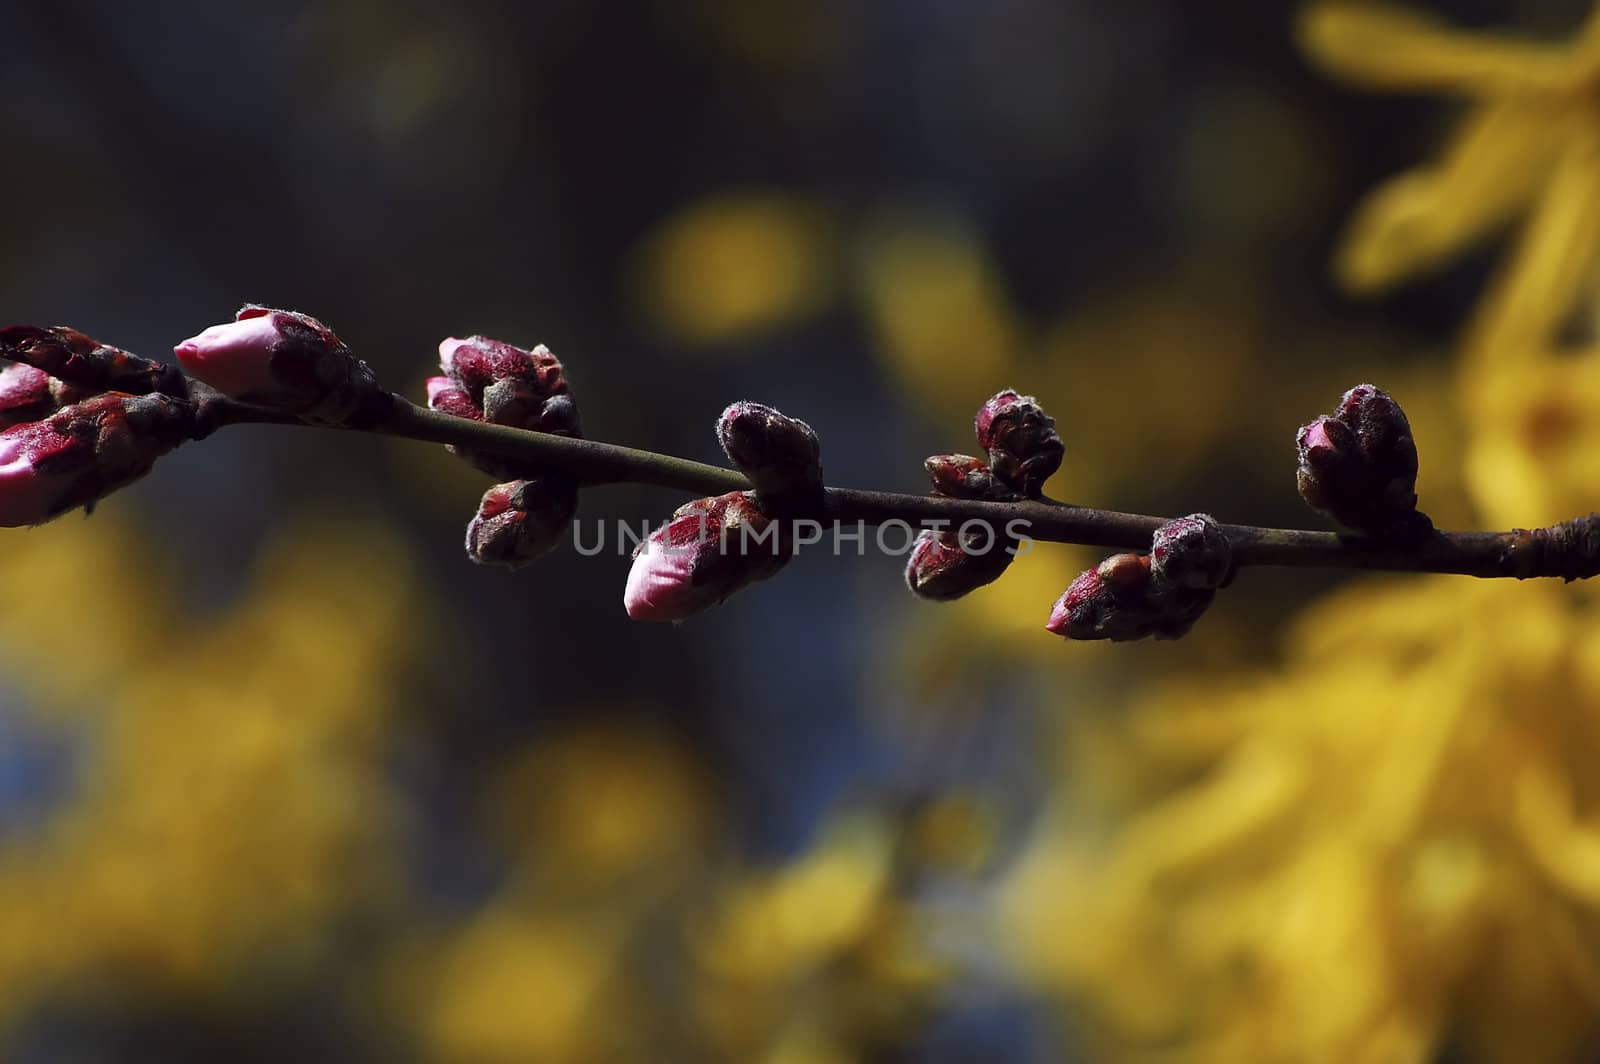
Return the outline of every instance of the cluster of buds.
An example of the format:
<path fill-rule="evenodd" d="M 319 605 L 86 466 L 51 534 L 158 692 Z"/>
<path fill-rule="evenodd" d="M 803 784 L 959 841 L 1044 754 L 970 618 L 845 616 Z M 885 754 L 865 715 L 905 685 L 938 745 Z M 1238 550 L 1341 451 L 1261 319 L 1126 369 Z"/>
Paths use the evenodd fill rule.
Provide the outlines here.
<path fill-rule="evenodd" d="M 636 550 L 624 593 L 624 606 L 630 618 L 643 621 L 679 621 L 720 603 L 747 584 L 768 578 L 782 568 L 792 555 L 792 544 L 782 519 L 809 513 L 820 503 L 823 491 L 819 441 L 809 425 L 762 404 L 745 401 L 730 405 L 718 420 L 717 435 L 727 457 L 751 482 L 755 488 L 697 500 L 677 509 L 669 521 L 655 530 Z"/>
<path fill-rule="evenodd" d="M 1407 418 L 1399 405 L 1387 394 L 1371 384 L 1361 384 L 1345 392 L 1333 414 L 1322 416 L 1300 428 L 1296 438 L 1298 457 L 1297 486 L 1304 501 L 1345 528 L 1374 538 L 1395 539 L 1416 538 L 1431 532 L 1431 521 L 1417 510 L 1416 480 L 1418 471 L 1418 455 Z"/>
<path fill-rule="evenodd" d="M 977 413 L 974 425 L 977 440 L 987 453 L 988 461 L 967 455 L 953 454 L 931 456 L 925 462 L 935 495 L 969 500 L 1002 501 L 1040 497 L 1043 483 L 1059 468 L 1065 449 L 1052 421 L 1035 399 L 1008 389 L 988 399 Z M 958 598 L 1001 577 L 1017 553 L 1020 540 L 985 523 L 978 527 L 922 531 L 916 539 L 904 574 L 908 587 L 919 596 L 940 601 Z"/>
<path fill-rule="evenodd" d="M 1082 573 L 1055 603 L 1045 629 L 1069 639 L 1127 641 L 1145 638 L 1176 639 L 1187 633 L 1213 600 L 1216 590 L 1231 579 L 1233 568 L 1230 546 L 1219 524 L 1207 514 L 1194 514 L 1168 522 L 1155 531 L 1150 554 L 1121 553 Z"/>
<path fill-rule="evenodd" d="M 937 601 L 954 600 L 1001 577 L 1017 553 L 1019 541 L 982 522 L 956 529 L 922 530 L 915 539 L 904 575 L 908 588 L 921 597 Z M 931 456 L 924 462 L 936 496 L 997 501 L 1016 499 L 1016 493 L 996 477 L 990 467 L 979 458 L 952 454 Z"/>
<path fill-rule="evenodd" d="M 40 524 L 79 507 L 90 510 L 99 499 L 147 474 L 159 458 L 196 434 L 195 408 L 186 396 L 178 370 L 105 345 L 73 329 L 12 326 L 0 330 L 0 358 L 14 361 L 0 373 L 0 526 L 15 527 Z"/>
<path fill-rule="evenodd" d="M 582 437 L 577 408 L 560 361 L 543 344 L 529 350 L 486 337 L 448 338 L 438 346 L 443 375 L 428 379 L 425 389 L 431 409 L 472 420 L 577 438 Z M 484 495 L 466 533 L 466 551 L 473 562 L 517 568 L 554 549 L 569 528 L 577 508 L 578 482 L 571 473 L 520 462 L 482 451 L 451 446 L 450 450 L 478 469 L 506 481 L 492 486 Z"/>
<path fill-rule="evenodd" d="M 1034 397 L 1019 395 L 1016 391 L 1008 389 L 993 396 L 982 405 L 975 418 L 975 432 L 980 446 L 986 450 L 995 477 L 1024 497 L 1038 498 L 1045 482 L 1062 465 L 1064 445 L 1055 428 L 1055 421 L 1045 413 Z"/>
<path fill-rule="evenodd" d="M 311 422 L 363 428 L 379 422 L 393 398 L 379 386 L 373 373 L 331 329 L 318 320 L 302 313 L 251 304 L 239 310 L 234 321 L 212 326 L 173 348 L 178 361 L 191 375 L 230 398 L 279 411 Z"/>

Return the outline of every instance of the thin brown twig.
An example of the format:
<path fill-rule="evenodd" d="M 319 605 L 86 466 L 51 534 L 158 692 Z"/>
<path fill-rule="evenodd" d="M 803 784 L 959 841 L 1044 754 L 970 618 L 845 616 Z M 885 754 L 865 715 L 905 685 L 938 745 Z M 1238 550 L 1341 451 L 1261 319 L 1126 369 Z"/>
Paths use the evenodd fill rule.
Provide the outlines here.
<path fill-rule="evenodd" d="M 1487 578 L 1560 577 L 1569 580 L 1600 575 L 1600 515 L 1593 514 L 1547 528 L 1498 532 L 1435 532 L 1415 543 L 1395 544 L 1333 532 L 1223 524 L 1237 565 L 1338 568 L 1459 574 Z M 587 484 L 628 483 L 660 486 L 706 495 L 749 489 L 749 481 L 735 470 L 669 455 L 592 440 L 569 438 L 469 420 L 422 408 L 396 396 L 392 409 L 371 426 L 357 431 L 488 451 L 534 464 L 567 469 Z M 839 524 L 881 525 L 895 520 L 914 526 L 957 527 L 968 521 L 983 522 L 1000 533 L 1009 525 L 1033 540 L 1147 551 L 1153 533 L 1167 518 L 1068 505 L 1047 500 L 984 501 L 829 487 L 816 519 Z M 208 397 L 207 430 L 233 423 L 306 424 L 281 413 Z"/>

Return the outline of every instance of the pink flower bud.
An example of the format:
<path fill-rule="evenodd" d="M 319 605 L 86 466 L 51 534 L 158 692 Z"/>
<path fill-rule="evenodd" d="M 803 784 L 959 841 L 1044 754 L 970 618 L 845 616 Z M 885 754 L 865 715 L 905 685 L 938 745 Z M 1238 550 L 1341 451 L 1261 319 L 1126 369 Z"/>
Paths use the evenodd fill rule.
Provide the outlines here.
<path fill-rule="evenodd" d="M 232 398 L 331 424 L 353 424 L 380 416 L 388 396 L 377 384 L 373 373 L 325 324 L 305 314 L 248 304 L 239 311 L 235 321 L 210 327 L 174 348 L 180 363 L 193 376 Z"/>
<path fill-rule="evenodd" d="M 1218 523 L 1210 515 L 1197 513 L 1165 523 L 1154 534 L 1151 555 L 1152 570 L 1157 580 L 1175 587 L 1199 589 L 1220 587 L 1227 579 L 1232 567 L 1231 548 Z"/>
<path fill-rule="evenodd" d="M 822 487 L 822 469 L 820 463 L 820 444 L 815 433 L 806 422 L 786 416 L 772 407 L 747 401 L 730 404 L 721 414 L 716 428 L 718 440 L 730 461 L 748 477 L 766 506 L 801 508 L 817 503 Z"/>
<path fill-rule="evenodd" d="M 1045 629 L 1069 639 L 1127 641 L 1143 638 L 1152 633 L 1155 614 L 1146 600 L 1143 589 L 1123 590 L 1107 583 L 1098 567 L 1083 572 L 1068 588 L 1053 606 Z"/>
<path fill-rule="evenodd" d="M 1014 557 L 1015 541 L 974 531 L 964 537 L 958 530 L 922 530 L 916 539 L 905 571 L 907 587 L 920 597 L 936 601 L 954 600 L 998 579 L 1009 566 Z"/>
<path fill-rule="evenodd" d="M 1064 445 L 1056 431 L 1054 420 L 1045 413 L 1034 398 L 1008 389 L 996 394 L 983 404 L 974 420 L 978 442 L 988 453 L 990 467 L 1002 482 L 1026 496 L 1037 497 L 1044 483 L 1059 467 L 1064 455 Z"/>
<path fill-rule="evenodd" d="M 186 396 L 184 377 L 177 367 L 148 360 L 99 342 L 71 328 L 14 325 L 0 329 L 0 358 L 33 366 L 74 389 L 73 393 L 58 396 L 57 405 L 66 405 L 92 394 L 108 391 L 136 394 L 161 393 L 179 397 Z"/>
<path fill-rule="evenodd" d="M 558 470 L 534 478 L 494 485 L 484 494 L 477 512 L 467 529 L 466 547 L 469 558 L 477 564 L 499 565 L 515 570 L 549 551 L 557 545 L 570 525 L 577 504 L 577 488 L 574 479 Z"/>
<path fill-rule="evenodd" d="M 1151 556 L 1128 553 L 1113 556 L 1080 575 L 1055 603 L 1046 625 L 1047 631 L 1075 640 L 1131 641 L 1153 636 L 1159 639 L 1177 639 L 1186 633 L 1214 598 L 1214 589 L 1196 589 L 1164 585 L 1153 576 Z"/>
<path fill-rule="evenodd" d="M 87 397 L 82 389 L 59 380 L 30 365 L 13 363 L 0 370 L 0 428 L 41 419 L 61 408 Z"/>
<path fill-rule="evenodd" d="M 582 435 L 577 408 L 560 362 L 543 344 L 530 351 L 488 337 L 476 336 L 464 339 L 448 338 L 439 344 L 441 366 L 447 375 L 428 379 L 427 392 L 430 408 L 455 416 L 581 439 Z M 494 454 L 453 446 L 448 449 L 489 475 L 510 479 L 525 479 L 539 473 L 539 468 Z"/>
<path fill-rule="evenodd" d="M 482 408 L 485 389 L 500 381 L 511 380 L 523 385 L 532 394 L 542 399 L 569 393 L 562 365 L 546 346 L 540 344 L 530 351 L 505 342 L 482 336 L 464 338 L 448 338 L 439 344 L 441 367 L 468 392 L 474 404 Z"/>
<path fill-rule="evenodd" d="M 668 522 L 654 531 L 635 553 L 624 594 L 624 605 L 631 619 L 643 621 L 679 621 L 719 603 L 749 583 L 769 577 L 788 561 L 789 555 L 781 539 L 781 531 L 758 508 L 751 493 L 732 492 L 725 495 L 697 500 L 679 508 Z"/>
<path fill-rule="evenodd" d="M 112 391 L 64 408 L 44 420 L 14 425 L 0 432 L 0 526 L 11 527 L 41 523 L 79 506 L 90 507 L 99 499 L 145 475 L 157 459 L 188 438 L 193 426 L 193 410 L 188 404 L 164 395 L 138 396 Z"/>
<path fill-rule="evenodd" d="M 478 421 L 483 420 L 482 412 L 472 403 L 470 396 L 450 377 L 431 377 L 426 382 L 426 395 L 430 408 L 450 415 Z"/>
<path fill-rule="evenodd" d="M 956 454 L 930 456 L 924 463 L 935 493 L 941 496 L 977 500 L 993 500 L 1000 501 L 1017 498 L 1015 492 L 997 479 L 987 464 L 979 458 Z"/>
<path fill-rule="evenodd" d="M 1399 405 L 1385 393 L 1369 383 L 1347 390 L 1333 415 L 1321 417 L 1299 429 L 1296 440 L 1298 456 L 1297 487 L 1307 504 L 1349 529 L 1384 538 L 1424 535 L 1431 530 L 1431 522 L 1416 509 L 1415 485 L 1419 462 L 1409 423 Z"/>

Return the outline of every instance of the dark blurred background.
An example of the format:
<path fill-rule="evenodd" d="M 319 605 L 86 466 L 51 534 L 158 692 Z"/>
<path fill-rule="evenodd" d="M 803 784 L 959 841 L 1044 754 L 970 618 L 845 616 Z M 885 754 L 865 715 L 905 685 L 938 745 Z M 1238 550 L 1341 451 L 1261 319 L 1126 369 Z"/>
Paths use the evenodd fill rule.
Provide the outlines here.
<path fill-rule="evenodd" d="M 1039 751 L 1061 714 L 1109 712 L 1150 681 L 1270 666 L 1280 623 L 1335 576 L 1251 573 L 1188 641 L 1151 647 L 1065 646 L 1040 630 L 1052 600 L 1093 553 L 1047 546 L 970 603 L 931 606 L 904 592 L 897 558 L 807 555 L 776 578 L 681 626 L 632 625 L 620 607 L 627 557 L 561 552 L 513 576 L 469 565 L 459 543 L 484 481 L 436 448 L 335 433 L 245 426 L 184 449 L 93 516 L 0 537 L 7 594 L 0 666 L 0 1042 L 9 1060 L 1059 1060 L 1081 1051 L 1071 1010 L 1015 975 L 990 924 L 992 889 L 1031 830 L 1059 766 Z M 1336 294 L 1327 265 L 1340 224 L 1365 190 L 1432 150 L 1454 111 L 1433 99 L 1363 96 L 1318 78 L 1292 45 L 1293 4 L 1011 0 L 217 4 L 11 3 L 0 4 L 0 280 L 6 321 L 66 324 L 151 357 L 251 301 L 301 309 L 328 322 L 394 387 L 418 398 L 442 337 L 480 332 L 562 356 L 591 437 L 715 461 L 714 416 L 738 397 L 771 403 L 817 427 L 831 483 L 921 492 L 923 455 L 971 449 L 970 414 L 998 387 L 1034 392 L 1057 417 L 1070 450 L 1051 494 L 1110 508 L 1305 525 L 1290 479 L 1292 428 L 1368 374 L 1403 383 L 1419 439 L 1450 440 L 1444 357 L 1490 261 L 1475 255 L 1423 285 L 1359 305 Z M 1587 4 L 1464 0 L 1430 6 L 1464 23 L 1563 33 Z M 661 490 L 611 486 L 584 494 L 580 520 L 658 521 L 683 499 Z M 1449 463 L 1425 464 L 1423 490 L 1440 525 L 1474 520 Z"/>

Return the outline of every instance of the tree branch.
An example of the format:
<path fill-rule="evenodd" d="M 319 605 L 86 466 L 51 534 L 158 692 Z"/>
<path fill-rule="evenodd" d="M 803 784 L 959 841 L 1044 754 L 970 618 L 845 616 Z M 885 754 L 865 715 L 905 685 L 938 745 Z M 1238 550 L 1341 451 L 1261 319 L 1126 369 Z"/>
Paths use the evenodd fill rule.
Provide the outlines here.
<path fill-rule="evenodd" d="M 1386 543 L 1342 533 L 1223 524 L 1237 565 L 1334 568 L 1448 573 L 1487 578 L 1559 577 L 1570 580 L 1600 575 L 1600 515 L 1593 514 L 1547 528 L 1498 532 L 1436 532 L 1413 544 Z M 735 470 L 669 455 L 596 441 L 551 435 L 465 419 L 426 409 L 395 396 L 393 406 L 375 425 L 357 431 L 476 449 L 572 472 L 586 484 L 640 483 L 707 495 L 750 489 L 749 481 Z M 876 525 L 897 521 L 916 526 L 941 522 L 953 528 L 967 521 L 985 522 L 1001 534 L 1009 524 L 1034 540 L 1143 551 L 1149 549 L 1152 535 L 1168 518 L 1029 500 L 993 502 L 827 487 L 819 521 Z M 307 424 L 275 411 L 240 404 L 211 393 L 203 401 L 205 431 L 237 423 Z"/>

